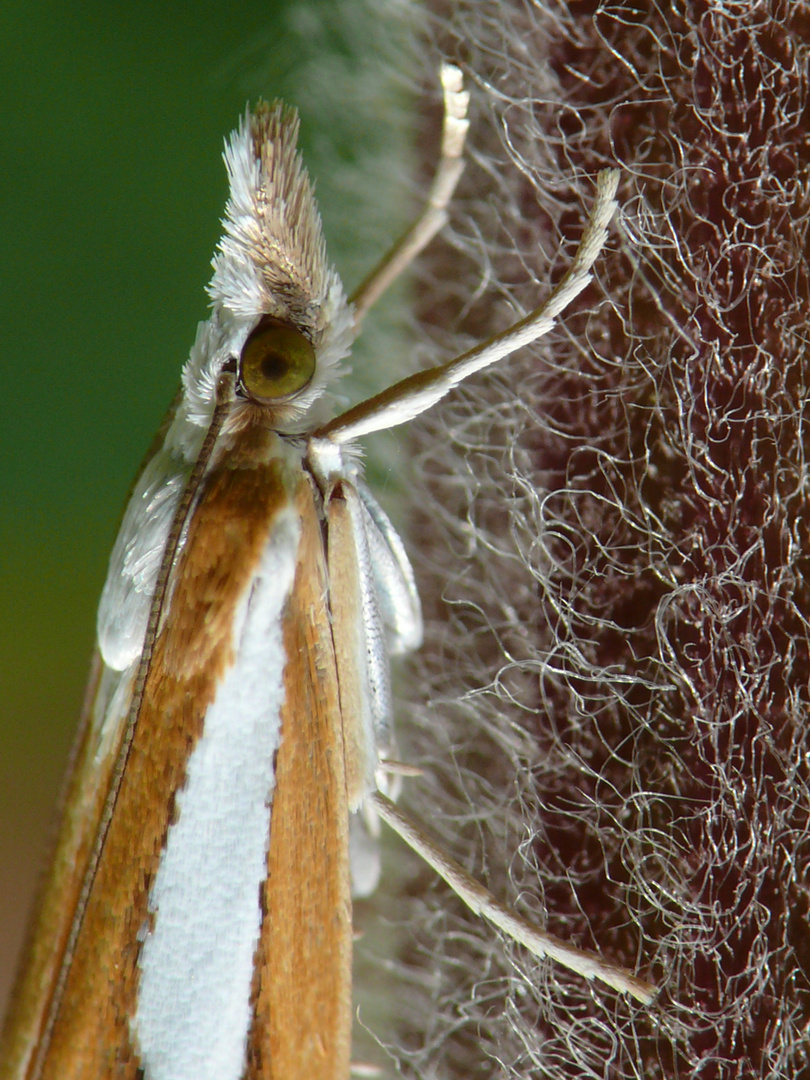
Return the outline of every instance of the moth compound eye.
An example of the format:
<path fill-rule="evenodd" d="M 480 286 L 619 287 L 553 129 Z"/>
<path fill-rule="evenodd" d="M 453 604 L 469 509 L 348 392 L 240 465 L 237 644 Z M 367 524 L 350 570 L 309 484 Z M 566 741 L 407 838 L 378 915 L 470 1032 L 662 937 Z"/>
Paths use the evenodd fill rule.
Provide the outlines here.
<path fill-rule="evenodd" d="M 309 340 L 292 325 L 270 317 L 264 317 L 247 340 L 240 357 L 240 383 L 246 394 L 252 399 L 260 403 L 269 403 L 288 398 L 297 393 L 309 384 L 314 374 L 316 363 L 315 352 Z"/>

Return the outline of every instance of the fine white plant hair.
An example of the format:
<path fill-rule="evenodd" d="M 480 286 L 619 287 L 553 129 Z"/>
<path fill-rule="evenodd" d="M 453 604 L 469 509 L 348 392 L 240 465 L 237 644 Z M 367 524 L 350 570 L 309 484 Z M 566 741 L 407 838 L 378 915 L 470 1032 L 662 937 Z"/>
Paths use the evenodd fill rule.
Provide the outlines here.
<path fill-rule="evenodd" d="M 804 578 L 808 525 L 803 413 L 807 272 L 806 96 L 808 3 L 710 3 L 698 13 L 681 5 L 462 0 L 437 10 L 435 34 L 450 58 L 461 58 L 472 94 L 469 163 L 443 240 L 423 262 L 422 308 L 435 343 L 419 350 L 425 362 L 466 347 L 534 307 L 538 290 L 564 272 L 599 169 L 621 168 L 622 235 L 594 269 L 597 283 L 559 330 L 416 421 L 414 557 L 427 617 L 427 644 L 416 660 L 401 754 L 424 770 L 403 792 L 465 866 L 535 919 L 648 974 L 663 988 L 654 1008 L 637 1011 L 503 945 L 437 894 L 429 875 L 420 918 L 409 896 L 399 1013 L 403 1044 L 391 1051 L 407 1075 L 548 1077 L 795 1076 L 807 1067 L 808 899 L 804 852 L 810 830 L 808 771 L 808 604 Z"/>

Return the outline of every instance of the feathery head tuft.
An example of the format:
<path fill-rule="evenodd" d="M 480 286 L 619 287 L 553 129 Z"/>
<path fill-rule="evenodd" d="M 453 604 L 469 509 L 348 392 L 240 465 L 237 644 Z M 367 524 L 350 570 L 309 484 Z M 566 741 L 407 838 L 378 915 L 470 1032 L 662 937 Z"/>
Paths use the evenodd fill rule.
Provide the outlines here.
<path fill-rule="evenodd" d="M 269 315 L 294 324 L 311 342 L 316 352 L 318 368 L 309 391 L 297 402 L 297 412 L 305 411 L 337 373 L 339 361 L 348 353 L 353 335 L 351 311 L 337 272 L 328 262 L 321 220 L 308 174 L 296 147 L 299 125 L 296 111 L 278 102 L 260 103 L 252 115 L 249 111 L 226 143 L 224 157 L 231 187 L 224 220 L 225 232 L 213 261 L 214 273 L 209 289 L 216 315 L 225 326 L 234 321 L 244 325 L 243 338 L 262 316 Z"/>

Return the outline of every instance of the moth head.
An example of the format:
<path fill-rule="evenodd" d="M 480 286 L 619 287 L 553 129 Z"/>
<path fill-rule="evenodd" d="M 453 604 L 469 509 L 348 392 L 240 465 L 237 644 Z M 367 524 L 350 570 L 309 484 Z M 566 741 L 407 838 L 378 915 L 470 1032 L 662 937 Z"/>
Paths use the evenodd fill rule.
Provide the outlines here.
<path fill-rule="evenodd" d="M 214 274 L 209 287 L 215 321 L 220 325 L 229 360 L 239 362 L 239 393 L 248 403 L 270 405 L 280 421 L 289 423 L 302 418 L 340 372 L 340 362 L 349 352 L 353 336 L 352 313 L 336 270 L 328 263 L 321 221 L 308 175 L 296 146 L 299 127 L 297 112 L 280 103 L 260 104 L 253 113 L 248 113 L 226 143 L 224 158 L 231 186 L 224 221 L 225 232 L 213 261 Z"/>

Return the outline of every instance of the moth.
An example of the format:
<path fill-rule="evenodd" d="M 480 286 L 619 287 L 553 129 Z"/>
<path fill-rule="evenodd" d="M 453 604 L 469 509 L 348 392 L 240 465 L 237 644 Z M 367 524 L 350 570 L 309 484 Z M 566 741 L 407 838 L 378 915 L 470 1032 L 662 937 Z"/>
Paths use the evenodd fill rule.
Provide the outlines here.
<path fill-rule="evenodd" d="M 570 269 L 542 306 L 508 330 L 453 360 L 410 377 L 332 419 L 328 391 L 371 303 L 439 230 L 462 167 L 467 101 L 458 68 L 443 67 L 445 111 L 440 161 L 425 210 L 410 231 L 349 301 L 327 258 L 313 192 L 296 146 L 297 116 L 278 102 L 249 113 L 225 146 L 230 193 L 210 287 L 212 317 L 200 325 L 176 398 L 134 486 L 112 554 L 98 614 L 98 645 L 63 809 L 61 832 L 2 1042 L 0 1076 L 17 1080 L 342 1080 L 350 1072 L 352 893 L 373 889 L 377 870 L 365 833 L 381 817 L 430 863 L 471 907 L 531 949 L 646 1002 L 653 988 L 631 973 L 546 934 L 497 902 L 389 799 L 393 759 L 388 657 L 419 646 L 421 610 L 404 545 L 365 484 L 355 440 L 417 417 L 469 376 L 538 338 L 587 283 L 615 207 L 617 175 L 601 173 L 593 210 Z"/>

